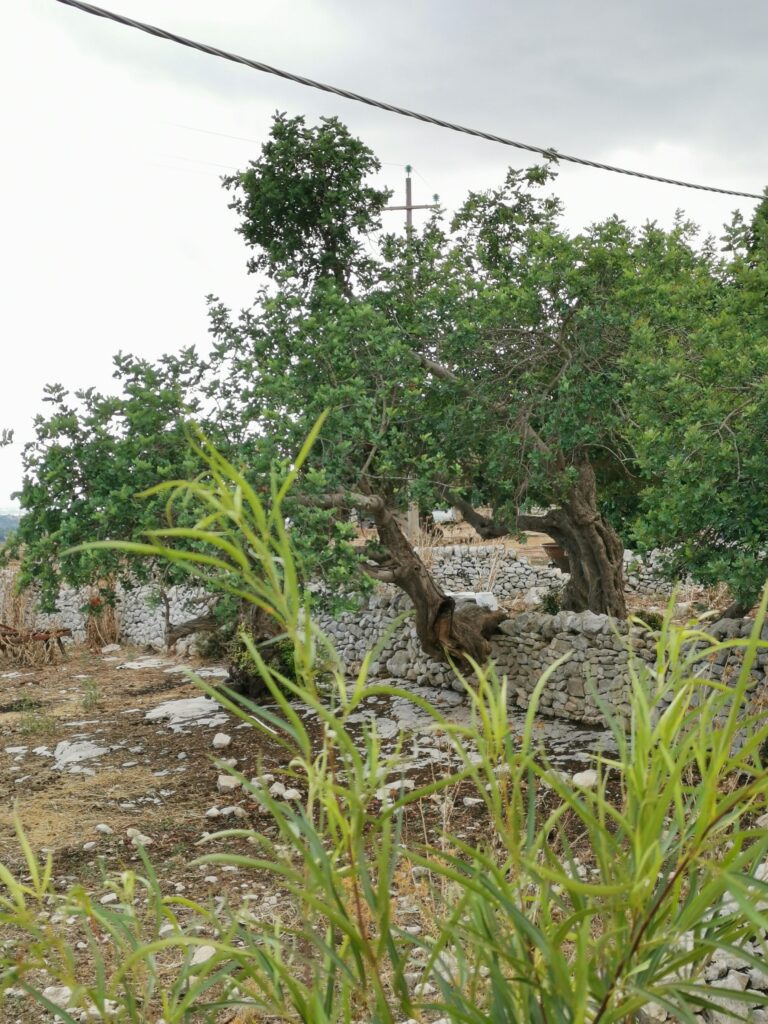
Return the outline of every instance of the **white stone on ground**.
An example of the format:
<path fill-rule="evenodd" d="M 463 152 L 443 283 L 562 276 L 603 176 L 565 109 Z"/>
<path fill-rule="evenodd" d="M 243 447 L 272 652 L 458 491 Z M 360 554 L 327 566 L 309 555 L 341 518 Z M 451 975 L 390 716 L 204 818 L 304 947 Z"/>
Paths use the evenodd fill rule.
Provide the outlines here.
<path fill-rule="evenodd" d="M 208 945 L 203 945 L 198 947 L 191 959 L 191 965 L 196 966 L 200 965 L 208 961 L 215 955 L 216 951 L 215 947 Z"/>
<path fill-rule="evenodd" d="M 585 771 L 574 774 L 572 781 L 577 786 L 585 788 L 591 788 L 595 786 L 598 778 L 596 770 L 590 769 Z"/>
<path fill-rule="evenodd" d="M 117 666 L 118 669 L 134 670 L 138 670 L 162 668 L 168 665 L 168 660 L 156 657 L 147 657 L 123 663 Z"/>
<path fill-rule="evenodd" d="M 218 791 L 224 793 L 233 792 L 241 786 L 240 780 L 232 776 L 222 774 L 218 776 L 217 783 Z"/>
<path fill-rule="evenodd" d="M 94 774 L 94 770 L 83 766 L 83 762 L 97 758 L 109 752 L 109 748 L 101 747 L 89 740 L 82 740 L 78 741 L 62 741 L 57 744 L 53 754 L 56 770 L 67 771 L 71 773 Z"/>
<path fill-rule="evenodd" d="M 228 721 L 229 715 L 215 702 L 206 697 L 197 697 L 174 700 L 165 702 L 148 711 L 144 717 L 149 721 L 166 721 L 173 732 L 179 732 L 188 726 L 206 726 L 211 727 L 223 724 Z"/>
<path fill-rule="evenodd" d="M 744 1013 L 745 1004 L 741 1001 L 718 998 L 725 1012 L 710 1011 L 709 1016 L 710 1024 L 729 1024 Z M 735 991 L 745 991 L 750 977 L 744 972 L 729 970 L 726 977 L 717 982 L 718 987 Z"/>
<path fill-rule="evenodd" d="M 48 986 L 43 991 L 43 996 L 55 1005 L 63 1009 L 67 1009 L 72 996 L 72 990 L 66 986 Z"/>
<path fill-rule="evenodd" d="M 657 1024 L 657 1022 L 663 1022 L 667 1020 L 668 1013 L 665 1007 L 651 1000 L 636 1012 L 636 1019 L 639 1024 Z"/>
<path fill-rule="evenodd" d="M 228 734 L 221 732 L 217 732 L 213 738 L 212 745 L 215 749 L 224 749 L 230 745 L 233 739 Z"/>

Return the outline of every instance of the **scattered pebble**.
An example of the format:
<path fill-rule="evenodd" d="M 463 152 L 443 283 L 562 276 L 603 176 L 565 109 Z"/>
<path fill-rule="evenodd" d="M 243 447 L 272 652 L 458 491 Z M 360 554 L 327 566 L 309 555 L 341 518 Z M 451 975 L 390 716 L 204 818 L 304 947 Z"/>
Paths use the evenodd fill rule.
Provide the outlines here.
<path fill-rule="evenodd" d="M 593 788 L 597 783 L 598 779 L 597 772 L 593 768 L 585 771 L 574 774 L 572 780 L 575 785 L 584 788 Z"/>
<path fill-rule="evenodd" d="M 236 790 L 241 786 L 241 781 L 234 776 L 221 774 L 217 778 L 217 788 L 219 792 L 224 793 L 234 792 Z"/>
<path fill-rule="evenodd" d="M 66 986 L 48 986 L 43 991 L 43 996 L 55 1005 L 62 1009 L 68 1009 L 72 995 L 72 990 Z"/>
<path fill-rule="evenodd" d="M 208 945 L 202 945 L 197 948 L 190 961 L 192 966 L 198 966 L 210 960 L 216 953 L 215 947 Z"/>

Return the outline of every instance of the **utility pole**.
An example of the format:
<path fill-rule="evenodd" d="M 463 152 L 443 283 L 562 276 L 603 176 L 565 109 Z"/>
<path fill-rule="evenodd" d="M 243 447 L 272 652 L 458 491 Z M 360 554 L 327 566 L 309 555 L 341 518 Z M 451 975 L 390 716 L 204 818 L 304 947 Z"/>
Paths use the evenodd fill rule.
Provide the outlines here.
<path fill-rule="evenodd" d="M 406 233 L 409 238 L 413 230 L 413 210 L 429 209 L 434 210 L 439 208 L 439 194 L 433 194 L 433 202 L 430 204 L 414 204 L 412 200 L 412 182 L 411 173 L 413 169 L 411 165 L 406 165 L 405 194 L 406 199 L 405 205 L 391 206 L 386 207 L 385 211 L 406 211 Z"/>
<path fill-rule="evenodd" d="M 413 232 L 413 211 L 423 209 L 434 210 L 439 208 L 439 196 L 434 194 L 432 204 L 414 204 L 412 196 L 412 180 L 411 176 L 412 166 L 406 164 L 405 195 L 405 205 L 399 206 L 387 206 L 385 211 L 406 211 L 406 237 L 409 242 L 412 238 Z M 410 502 L 408 508 L 405 533 L 408 539 L 412 544 L 416 543 L 419 537 L 419 512 L 418 503 Z"/>

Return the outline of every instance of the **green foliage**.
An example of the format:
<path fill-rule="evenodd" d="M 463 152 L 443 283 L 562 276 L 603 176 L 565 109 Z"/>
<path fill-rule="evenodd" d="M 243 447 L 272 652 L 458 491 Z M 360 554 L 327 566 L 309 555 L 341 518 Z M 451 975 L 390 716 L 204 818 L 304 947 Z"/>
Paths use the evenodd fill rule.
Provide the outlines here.
<path fill-rule="evenodd" d="M 82 681 L 81 689 L 82 689 L 81 705 L 85 711 L 91 711 L 97 709 L 102 702 L 104 695 L 96 680 L 89 678 Z"/>
<path fill-rule="evenodd" d="M 762 961 L 742 946 L 745 939 L 768 929 L 762 868 L 768 851 L 768 830 L 750 824 L 768 806 L 768 779 L 760 752 L 768 739 L 765 716 L 749 713 L 749 671 L 760 649 L 768 589 L 750 638 L 716 643 L 703 632 L 663 624 L 655 666 L 631 663 L 632 715 L 628 730 L 605 709 L 618 748 L 617 757 L 596 756 L 597 785 L 580 788 L 549 768 L 535 741 L 535 708 L 552 669 L 538 682 L 520 738 L 509 733 L 507 682 L 478 669 L 475 685 L 467 685 L 470 718 L 460 725 L 409 691 L 367 682 L 370 653 L 356 679 L 346 680 L 338 667 L 328 684 L 318 681 L 318 660 L 331 650 L 310 621 L 285 526 L 282 503 L 309 453 L 306 445 L 285 484 L 274 478 L 267 507 L 240 473 L 214 450 L 205 452 L 210 481 L 158 487 L 178 501 L 186 493 L 208 511 L 182 538 L 196 543 L 187 550 L 167 548 L 168 530 L 159 529 L 150 545 L 121 544 L 120 551 L 181 562 L 194 573 L 213 570 L 222 589 L 275 614 L 293 651 L 295 679 L 274 670 L 252 643 L 250 654 L 273 699 L 269 707 L 217 693 L 200 679 L 198 685 L 258 732 L 265 732 L 285 750 L 285 781 L 302 789 L 302 803 L 271 795 L 266 786 L 240 779 L 277 829 L 278 839 L 245 828 L 216 834 L 216 842 L 246 839 L 252 852 L 205 854 L 199 862 L 269 873 L 293 912 L 288 926 L 253 905 L 213 911 L 179 896 L 163 896 L 146 854 L 140 873 L 126 871 L 108 881 L 118 905 L 105 907 L 79 887 L 56 894 L 50 860 L 40 865 L 18 823 L 25 880 L 0 865 L 0 923 L 14 929 L 15 941 L 0 950 L 0 988 L 19 986 L 57 1019 L 72 1024 L 74 1017 L 44 1000 L 37 970 L 72 988 L 72 1005 L 103 1008 L 113 999 L 116 1022 L 145 1023 L 149 1007 L 169 1024 L 214 1020 L 223 1008 L 246 1007 L 265 1019 L 323 1024 L 374 1021 L 386 1024 L 425 1013 L 441 1014 L 454 1024 L 557 1022 L 595 1024 L 626 1021 L 652 1000 L 690 1024 L 696 1011 L 733 999 L 748 1007 L 768 1002 L 762 994 L 703 985 L 702 972 L 715 950 L 762 969 Z M 385 755 L 373 724 L 357 739 L 352 729 L 365 699 L 395 696 L 416 705 L 449 740 L 458 769 L 410 792 L 402 783 L 400 754 Z M 477 845 L 446 832 L 416 845 L 405 842 L 404 822 L 426 800 L 459 787 L 478 799 L 487 823 Z M 416 870 L 425 876 L 430 913 L 416 937 L 400 925 L 390 892 Z M 742 670 L 731 686 L 699 677 L 700 660 L 737 647 L 743 652 Z M 88 946 L 92 969 L 85 977 L 60 922 L 75 921 Z M 203 964 L 191 964 L 193 951 L 205 943 L 215 951 Z M 307 709 L 323 724 L 317 741 L 304 723 Z M 216 938 L 201 937 L 193 926 L 202 924 Z M 437 989 L 418 989 L 413 976 Z M 184 928 L 180 909 L 192 915 Z"/>
<path fill-rule="evenodd" d="M 541 611 L 549 615 L 555 615 L 561 610 L 562 602 L 562 589 L 553 589 L 543 595 L 540 602 L 540 606 Z"/>
<path fill-rule="evenodd" d="M 651 610 L 644 610 L 638 618 L 641 620 L 642 624 L 652 631 L 657 631 L 662 629 L 664 622 L 664 617 L 661 613 Z"/>
<path fill-rule="evenodd" d="M 294 543 L 308 572 L 325 585 L 315 597 L 338 610 L 368 588 L 350 517 L 360 495 L 378 495 L 390 509 L 444 502 L 457 495 L 490 507 L 514 529 L 516 517 L 534 507 L 567 509 L 580 468 L 589 463 L 597 479 L 597 509 L 614 527 L 646 547 L 668 547 L 670 575 L 691 573 L 704 583 L 724 581 L 747 603 L 755 598 L 767 575 L 766 422 L 766 205 L 748 225 L 736 217 L 724 239 L 730 259 L 720 258 L 710 240 L 697 247 L 695 227 L 679 217 L 669 232 L 652 223 L 636 230 L 614 216 L 574 234 L 563 227 L 561 203 L 550 195 L 551 166 L 509 171 L 499 188 L 471 195 L 449 225 L 439 213 L 405 238 L 379 232 L 387 194 L 369 184 L 378 163 L 373 153 L 334 118 L 313 126 L 279 113 L 261 153 L 244 171 L 225 180 L 260 284 L 253 307 L 236 315 L 210 297 L 211 353 L 202 361 L 191 350 L 153 363 L 117 356 L 118 395 L 78 392 L 75 403 L 57 385 L 47 390 L 53 413 L 36 421 L 36 439 L 24 450 L 23 519 L 6 556 L 23 555 L 22 582 L 39 582 L 49 607 L 61 580 L 78 585 L 123 575 L 123 556 L 111 549 L 83 551 L 63 559 L 62 551 L 89 538 L 135 539 L 159 517 L 160 507 L 133 500 L 153 480 L 191 477 L 203 468 L 184 443 L 184 422 L 192 416 L 264 498 L 272 472 L 287 473 L 292 455 L 322 411 L 329 411 L 295 494 L 286 503 Z"/>
<path fill-rule="evenodd" d="M 736 598 L 748 606 L 754 603 L 768 575 L 768 463 L 764 444 L 768 431 L 768 319 L 765 298 L 768 288 L 768 248 L 764 242 L 767 200 L 757 209 L 751 227 L 736 217 L 725 238 L 733 257 L 728 264 L 714 259 L 710 252 L 694 253 L 686 231 L 658 246 L 659 258 L 679 268 L 673 290 L 657 291 L 645 318 L 636 324 L 630 353 L 635 373 L 623 389 L 632 424 L 631 436 L 645 480 L 636 534 L 648 547 L 663 546 L 667 551 L 667 566 L 671 576 L 687 572 L 705 584 L 728 583 Z"/>
<path fill-rule="evenodd" d="M 39 584 L 44 608 L 52 611 L 61 582 L 83 586 L 118 580 L 130 585 L 135 577 L 124 572 L 124 560 L 114 550 L 90 550 L 64 556 L 66 550 L 89 539 L 133 539 L 162 517 L 162 501 L 139 502 L 134 495 L 161 479 L 187 478 L 202 468 L 187 442 L 185 419 L 200 410 L 197 388 L 204 368 L 191 348 L 174 357 L 166 356 L 154 365 L 130 356 L 115 356 L 115 376 L 123 387 L 120 396 L 105 396 L 90 388 L 76 392 L 74 399 L 58 384 L 45 388 L 45 401 L 53 408 L 49 417 L 35 417 L 36 438 L 24 447 L 25 476 L 19 498 L 24 513 L 11 543 L 1 553 L 5 559 L 22 556 L 21 585 Z M 134 567 L 139 579 L 152 578 L 153 567 L 149 563 Z"/>
<path fill-rule="evenodd" d="M 323 118 L 319 127 L 307 128 L 304 118 L 276 114 L 269 139 L 262 148 L 262 154 L 245 172 L 225 179 L 226 186 L 236 192 L 232 206 L 243 219 L 239 230 L 255 253 L 248 266 L 252 272 L 263 270 L 274 276 L 297 275 L 305 285 L 322 277 L 331 277 L 342 289 L 348 285 L 351 276 L 365 266 L 364 236 L 380 228 L 380 216 L 391 193 L 364 185 L 365 178 L 381 168 L 374 154 L 335 118 Z"/>

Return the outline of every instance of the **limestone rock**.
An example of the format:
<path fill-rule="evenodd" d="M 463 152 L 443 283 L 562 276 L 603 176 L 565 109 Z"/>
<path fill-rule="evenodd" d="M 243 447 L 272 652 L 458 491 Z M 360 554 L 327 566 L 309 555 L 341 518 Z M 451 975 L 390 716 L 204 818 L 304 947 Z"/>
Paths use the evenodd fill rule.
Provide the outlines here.
<path fill-rule="evenodd" d="M 598 778 L 597 773 L 594 769 L 590 769 L 574 774 L 572 780 L 575 786 L 585 788 L 593 788 L 597 783 Z"/>
<path fill-rule="evenodd" d="M 215 947 L 208 945 L 202 945 L 197 948 L 190 961 L 191 965 L 198 966 L 208 961 L 215 955 L 216 951 Z"/>
<path fill-rule="evenodd" d="M 43 991 L 43 996 L 55 1005 L 63 1009 L 67 1009 L 72 997 L 72 990 L 66 986 L 48 986 Z"/>
<path fill-rule="evenodd" d="M 404 677 L 411 665 L 412 660 L 406 652 L 402 651 L 397 651 L 386 663 L 388 672 L 396 679 L 400 679 Z"/>
<path fill-rule="evenodd" d="M 217 779 L 217 788 L 220 793 L 228 793 L 233 792 L 241 786 L 240 780 L 233 776 L 226 774 L 220 774 Z"/>
<path fill-rule="evenodd" d="M 651 1001 L 646 1004 L 636 1012 L 636 1021 L 640 1024 L 657 1024 L 657 1022 L 663 1022 L 667 1020 L 668 1014 L 666 1009 L 658 1003 Z"/>

